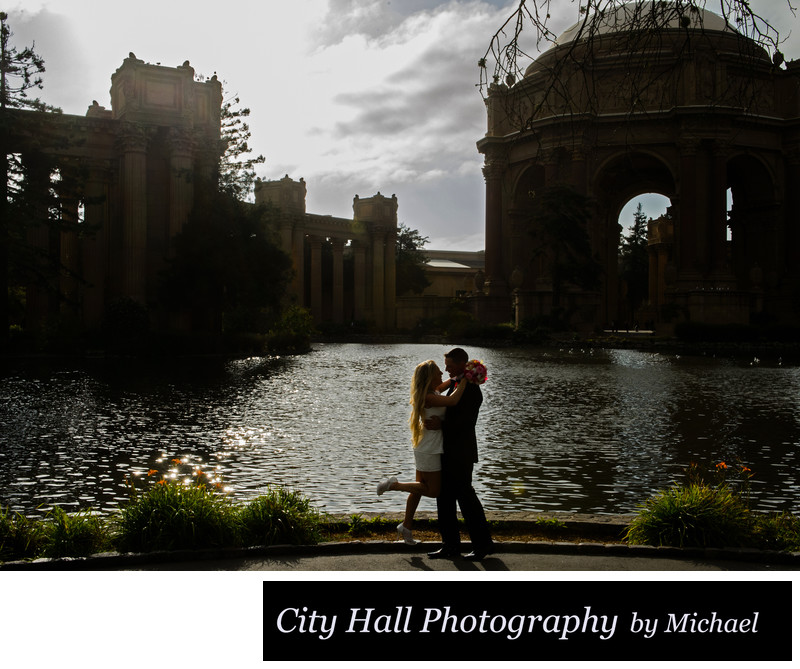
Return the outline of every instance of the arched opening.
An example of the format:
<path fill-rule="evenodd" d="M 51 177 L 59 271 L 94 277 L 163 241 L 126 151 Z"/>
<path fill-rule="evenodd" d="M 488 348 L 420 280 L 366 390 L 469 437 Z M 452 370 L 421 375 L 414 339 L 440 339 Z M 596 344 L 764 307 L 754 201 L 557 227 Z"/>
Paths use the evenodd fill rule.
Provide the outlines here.
<path fill-rule="evenodd" d="M 651 272 L 650 226 L 669 217 L 670 198 L 657 193 L 642 193 L 633 197 L 623 206 L 618 219 L 620 233 L 618 249 L 619 297 L 619 319 L 615 326 L 627 330 L 652 329 L 658 319 L 658 293 L 657 286 L 650 286 L 651 282 L 659 282 L 658 272 Z"/>
<path fill-rule="evenodd" d="M 597 217 L 595 221 L 595 234 L 598 241 L 597 248 L 602 253 L 606 274 L 604 290 L 604 323 L 616 328 L 658 321 L 658 304 L 650 305 L 653 289 L 658 283 L 649 260 L 647 279 L 634 280 L 629 276 L 623 277 L 620 244 L 634 222 L 634 214 L 641 200 L 642 214 L 645 218 L 643 237 L 647 237 L 647 223 L 650 218 L 657 219 L 666 213 L 670 200 L 676 193 L 675 179 L 669 164 L 656 154 L 643 152 L 623 152 L 608 160 L 597 174 L 594 186 L 595 199 L 597 203 Z M 648 313 L 636 313 L 644 307 L 648 309 Z M 642 247 L 652 252 L 645 240 Z"/>

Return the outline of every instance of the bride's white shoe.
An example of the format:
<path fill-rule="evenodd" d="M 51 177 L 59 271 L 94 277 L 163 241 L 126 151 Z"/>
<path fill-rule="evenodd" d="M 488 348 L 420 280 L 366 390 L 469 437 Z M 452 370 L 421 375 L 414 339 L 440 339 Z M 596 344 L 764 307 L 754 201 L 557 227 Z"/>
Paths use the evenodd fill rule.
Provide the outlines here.
<path fill-rule="evenodd" d="M 380 482 L 377 486 L 377 495 L 381 495 L 388 490 L 392 484 L 397 482 L 397 477 L 390 477 Z"/>
<path fill-rule="evenodd" d="M 413 539 L 413 532 L 409 529 L 401 522 L 397 527 L 398 536 L 407 544 L 412 545 L 416 545 L 417 542 Z"/>

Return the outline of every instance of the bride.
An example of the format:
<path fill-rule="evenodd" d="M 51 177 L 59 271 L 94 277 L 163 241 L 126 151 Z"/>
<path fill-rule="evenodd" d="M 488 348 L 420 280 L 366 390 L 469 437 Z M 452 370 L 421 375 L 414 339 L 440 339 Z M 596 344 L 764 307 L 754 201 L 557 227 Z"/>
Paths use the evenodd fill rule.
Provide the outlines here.
<path fill-rule="evenodd" d="M 441 488 L 441 455 L 443 451 L 442 430 L 425 430 L 424 421 L 432 416 L 437 416 L 443 419 L 446 408 L 458 404 L 467 385 L 467 381 L 457 384 L 456 390 L 450 395 L 439 394 L 449 387 L 452 381 L 442 382 L 442 372 L 433 360 L 428 360 L 416 366 L 412 379 L 410 402 L 412 408 L 409 420 L 416 467 L 416 482 L 398 482 L 397 477 L 390 477 L 380 482 L 377 487 L 377 494 L 381 495 L 388 490 L 396 490 L 409 493 L 404 519 L 397 527 L 398 535 L 408 544 L 414 544 L 412 529 L 414 516 L 422 496 L 437 497 Z"/>

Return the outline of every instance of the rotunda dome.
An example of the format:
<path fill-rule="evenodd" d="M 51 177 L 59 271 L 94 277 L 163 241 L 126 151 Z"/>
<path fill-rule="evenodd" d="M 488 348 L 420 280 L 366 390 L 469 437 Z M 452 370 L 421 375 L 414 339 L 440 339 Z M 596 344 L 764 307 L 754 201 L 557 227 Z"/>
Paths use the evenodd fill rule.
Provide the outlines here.
<path fill-rule="evenodd" d="M 621 5 L 612 13 L 601 17 L 592 30 L 592 20 L 580 20 L 561 33 L 555 41 L 556 46 L 561 45 L 590 36 L 590 28 L 594 36 L 630 30 L 645 30 L 657 27 L 664 29 L 700 29 L 710 31 L 735 32 L 724 18 L 710 11 L 702 9 L 680 15 L 672 2 L 656 1 L 657 2 L 631 2 Z"/>
<path fill-rule="evenodd" d="M 597 20 L 594 16 L 582 19 L 563 31 L 555 40 L 552 47 L 539 56 L 526 70 L 525 77 L 539 69 L 540 61 L 549 59 L 558 50 L 573 42 L 628 32 L 666 31 L 665 32 L 692 30 L 721 33 L 733 36 L 738 33 L 724 18 L 709 10 L 701 9 L 681 14 L 673 2 L 662 0 L 642 2 L 638 0 L 620 5 L 614 11 L 602 16 Z"/>

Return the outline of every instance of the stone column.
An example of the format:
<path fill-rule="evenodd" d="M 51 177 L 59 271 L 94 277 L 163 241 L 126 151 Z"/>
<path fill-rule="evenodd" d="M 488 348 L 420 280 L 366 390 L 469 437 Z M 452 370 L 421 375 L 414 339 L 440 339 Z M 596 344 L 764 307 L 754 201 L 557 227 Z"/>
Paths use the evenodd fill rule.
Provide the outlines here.
<path fill-rule="evenodd" d="M 49 165 L 36 158 L 29 160 L 29 156 L 23 155 L 22 160 L 26 167 L 29 192 L 33 194 L 33 224 L 28 227 L 25 234 L 28 246 L 35 251 L 33 259 L 35 270 L 44 274 L 51 271 L 54 260 L 51 255 L 51 232 L 47 213 L 48 191 L 51 185 Z M 46 327 L 51 316 L 55 316 L 57 311 L 57 299 L 46 283 L 34 280 L 26 285 L 26 328 L 32 332 L 40 332 Z"/>
<path fill-rule="evenodd" d="M 396 229 L 391 229 L 387 232 L 384 250 L 384 266 L 385 284 L 384 302 L 385 306 L 384 311 L 385 315 L 384 320 L 384 324 L 387 329 L 394 329 L 396 322 L 396 248 L 397 242 Z"/>
<path fill-rule="evenodd" d="M 89 165 L 89 171 L 85 189 L 86 197 L 84 207 L 85 217 L 84 221 L 89 235 L 82 243 L 82 254 L 83 276 L 87 284 L 84 289 L 83 304 L 83 317 L 85 325 L 91 329 L 101 327 L 103 319 L 108 265 L 109 221 L 108 217 L 109 197 L 108 187 L 112 173 L 109 164 L 103 161 L 98 161 Z"/>
<path fill-rule="evenodd" d="M 147 284 L 147 207 L 146 192 L 147 138 L 145 132 L 134 124 L 126 123 L 122 127 L 119 139 L 121 153 L 122 207 L 122 294 L 133 299 L 143 305 L 146 304 Z"/>
<path fill-rule="evenodd" d="M 365 319 L 366 297 L 366 250 L 363 242 L 353 241 L 354 267 L 354 312 L 353 317 L 355 321 L 361 321 Z"/>
<path fill-rule="evenodd" d="M 800 234 L 795 217 L 795 212 L 800 211 L 800 146 L 794 145 L 789 147 L 786 153 L 786 174 L 783 188 L 785 195 L 785 203 L 783 220 L 784 224 L 785 236 L 783 240 L 783 256 L 791 276 L 800 276 Z"/>
<path fill-rule="evenodd" d="M 193 204 L 193 142 L 191 134 L 185 129 L 172 127 L 169 131 L 168 145 L 170 149 L 169 216 L 169 237 L 171 246 L 176 235 L 181 232 L 187 220 Z"/>
<path fill-rule="evenodd" d="M 496 151 L 487 154 L 483 170 L 486 186 L 485 219 L 485 272 L 486 276 L 485 291 L 489 296 L 505 295 L 507 291 L 506 281 L 503 272 L 503 255 L 502 240 L 503 210 L 502 180 L 507 164 L 507 160 Z"/>
<path fill-rule="evenodd" d="M 697 185 L 697 145 L 693 142 L 687 141 L 680 144 L 680 201 L 679 214 L 675 230 L 677 238 L 678 262 L 679 279 L 683 278 L 686 271 L 694 275 L 697 271 L 697 236 L 696 203 L 698 190 Z"/>
<path fill-rule="evenodd" d="M 334 323 L 340 324 L 344 322 L 344 316 L 343 312 L 344 304 L 344 284 L 343 259 L 344 239 L 331 238 L 333 250 L 332 277 L 332 319 Z"/>
<path fill-rule="evenodd" d="M 384 251 L 384 229 L 380 226 L 374 226 L 372 229 L 372 245 L 373 249 L 372 256 L 373 302 L 372 306 L 373 310 L 373 317 L 379 329 L 383 329 L 384 325 L 385 292 Z"/>
<path fill-rule="evenodd" d="M 305 256 L 305 233 L 303 226 L 296 222 L 293 229 L 292 236 L 292 251 L 291 255 L 295 273 L 292 285 L 292 291 L 296 301 L 297 305 L 301 307 L 305 306 L 305 270 L 304 266 Z"/>
<path fill-rule="evenodd" d="M 59 245 L 60 263 L 59 283 L 60 297 L 60 314 L 75 314 L 78 298 L 78 277 L 81 271 L 80 267 L 78 237 L 79 213 L 79 201 L 72 180 L 66 181 L 62 180 L 57 188 L 62 226 Z"/>
<path fill-rule="evenodd" d="M 733 280 L 728 264 L 727 251 L 727 161 L 728 153 L 727 148 L 719 144 L 715 148 L 713 156 L 713 168 L 712 187 L 710 195 L 710 211 L 711 212 L 709 250 L 711 270 L 717 278 Z"/>
<path fill-rule="evenodd" d="M 288 290 L 289 295 L 295 299 L 298 304 L 302 304 L 302 296 L 298 296 L 298 285 L 297 264 L 294 257 L 293 230 L 291 221 L 288 217 L 282 216 L 279 225 L 279 232 L 280 248 L 292 260 L 292 275 Z"/>
<path fill-rule="evenodd" d="M 309 239 L 311 251 L 310 261 L 311 279 L 311 287 L 310 304 L 312 316 L 315 323 L 320 323 L 322 319 L 322 269 L 321 250 L 322 238 L 315 236 L 310 236 Z"/>

